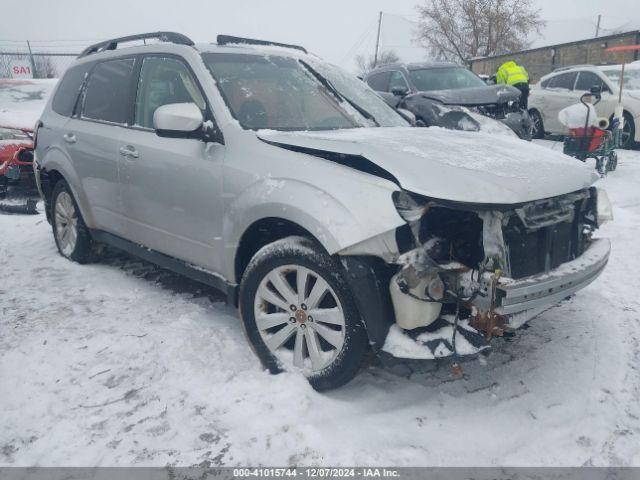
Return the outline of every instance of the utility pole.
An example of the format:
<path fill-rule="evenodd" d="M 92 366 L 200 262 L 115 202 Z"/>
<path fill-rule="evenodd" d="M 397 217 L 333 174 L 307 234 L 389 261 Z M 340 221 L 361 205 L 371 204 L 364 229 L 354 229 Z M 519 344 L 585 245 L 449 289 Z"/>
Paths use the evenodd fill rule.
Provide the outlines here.
<path fill-rule="evenodd" d="M 601 22 L 601 14 L 599 14 L 598 17 L 597 21 L 595 37 L 597 38 L 599 35 L 600 26 Z"/>
<path fill-rule="evenodd" d="M 373 67 L 375 68 L 377 65 L 379 50 L 379 46 L 381 30 L 382 17 L 383 13 L 381 10 L 379 13 L 377 35 L 375 51 L 374 58 Z"/>
<path fill-rule="evenodd" d="M 27 39 L 27 44 L 29 53 L 30 61 L 32 69 L 32 77 L 35 78 L 36 78 L 36 67 L 33 54 L 30 46 L 30 43 Z"/>

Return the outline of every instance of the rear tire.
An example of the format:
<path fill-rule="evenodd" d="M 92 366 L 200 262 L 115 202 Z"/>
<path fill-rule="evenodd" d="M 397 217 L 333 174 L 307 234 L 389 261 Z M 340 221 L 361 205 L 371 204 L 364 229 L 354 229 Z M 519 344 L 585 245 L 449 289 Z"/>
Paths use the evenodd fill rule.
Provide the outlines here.
<path fill-rule="evenodd" d="M 82 264 L 90 263 L 98 259 L 102 249 L 101 245 L 94 242 L 86 225 L 71 191 L 66 181 L 60 179 L 55 185 L 51 199 L 51 223 L 54 237 L 59 253 L 66 258 Z"/>
<path fill-rule="evenodd" d="M 534 139 L 543 139 L 545 134 L 543 121 L 540 113 L 537 110 L 533 109 L 529 111 L 529 115 L 531 119 L 531 137 Z"/>
<path fill-rule="evenodd" d="M 284 370 L 300 370 L 317 391 L 334 389 L 350 381 L 358 372 L 368 347 L 367 335 L 351 292 L 342 275 L 342 267 L 313 241 L 303 237 L 288 237 L 265 246 L 257 252 L 249 264 L 242 278 L 240 289 L 240 312 L 246 335 L 253 349 L 265 367 L 272 373 L 278 373 Z"/>
<path fill-rule="evenodd" d="M 618 157 L 617 152 L 613 151 L 609 153 L 607 161 L 607 171 L 615 171 L 617 167 Z"/>
<path fill-rule="evenodd" d="M 633 118 L 629 112 L 625 111 L 623 114 L 624 120 L 624 126 L 622 134 L 621 143 L 621 148 L 626 149 L 634 149 L 637 145 L 635 141 L 636 128 L 635 123 Z"/>

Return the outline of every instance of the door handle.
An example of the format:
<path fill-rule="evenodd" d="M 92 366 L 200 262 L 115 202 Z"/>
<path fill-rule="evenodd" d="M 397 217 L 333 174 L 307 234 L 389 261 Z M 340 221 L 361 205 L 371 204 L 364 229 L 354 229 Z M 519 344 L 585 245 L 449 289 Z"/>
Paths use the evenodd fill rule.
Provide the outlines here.
<path fill-rule="evenodd" d="M 76 137 L 75 135 L 71 133 L 68 133 L 63 135 L 63 138 L 66 142 L 71 144 L 76 142 Z"/>
<path fill-rule="evenodd" d="M 120 147 L 119 151 L 120 155 L 131 158 L 138 158 L 139 156 L 138 152 L 136 151 L 134 147 L 130 146 L 122 146 L 124 147 Z"/>

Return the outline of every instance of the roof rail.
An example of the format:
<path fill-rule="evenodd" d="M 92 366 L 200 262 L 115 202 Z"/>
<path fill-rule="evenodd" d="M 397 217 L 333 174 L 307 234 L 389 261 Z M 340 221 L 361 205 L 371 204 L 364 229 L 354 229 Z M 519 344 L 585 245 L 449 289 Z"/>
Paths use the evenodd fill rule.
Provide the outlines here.
<path fill-rule="evenodd" d="M 104 51 L 117 49 L 119 44 L 138 40 L 153 39 L 157 39 L 161 41 L 184 45 L 193 46 L 194 42 L 189 38 L 182 34 L 173 32 L 166 32 L 161 31 L 157 32 L 147 33 L 116 38 L 97 43 L 88 47 L 80 53 L 79 58 L 92 54 Z"/>
<path fill-rule="evenodd" d="M 565 66 L 554 69 L 553 72 L 556 72 L 568 70 L 576 68 L 596 67 L 592 64 L 579 64 L 577 65 Z"/>
<path fill-rule="evenodd" d="M 308 53 L 304 47 L 296 45 L 280 43 L 276 42 L 261 40 L 225 35 L 217 35 L 217 45 L 240 44 L 255 45 L 274 46 L 294 49 L 299 50 L 305 53 Z"/>

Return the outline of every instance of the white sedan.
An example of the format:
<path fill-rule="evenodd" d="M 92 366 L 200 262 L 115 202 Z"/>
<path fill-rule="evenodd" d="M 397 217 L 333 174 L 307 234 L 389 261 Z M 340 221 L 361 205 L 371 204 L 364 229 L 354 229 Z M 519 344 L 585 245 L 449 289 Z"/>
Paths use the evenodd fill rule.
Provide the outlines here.
<path fill-rule="evenodd" d="M 540 82 L 532 87 L 529 103 L 529 112 L 532 119 L 534 138 L 540 138 L 546 133 L 565 135 L 569 132 L 558 120 L 558 113 L 566 107 L 579 102 L 582 94 L 589 91 L 593 86 L 600 86 L 602 90 L 602 99 L 595 107 L 599 117 L 603 117 L 611 120 L 618 102 L 621 65 L 597 66 L 585 65 L 560 69 L 543 77 Z M 636 62 L 625 67 L 624 84 L 622 98 L 624 110 L 624 127 L 622 138 L 623 148 L 632 148 L 640 139 L 640 63 Z"/>

